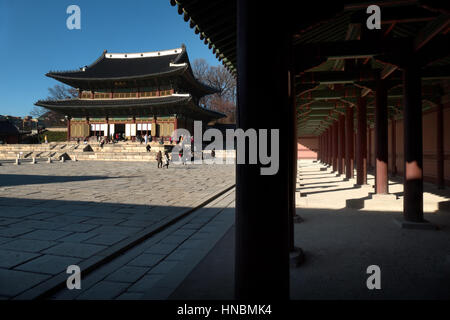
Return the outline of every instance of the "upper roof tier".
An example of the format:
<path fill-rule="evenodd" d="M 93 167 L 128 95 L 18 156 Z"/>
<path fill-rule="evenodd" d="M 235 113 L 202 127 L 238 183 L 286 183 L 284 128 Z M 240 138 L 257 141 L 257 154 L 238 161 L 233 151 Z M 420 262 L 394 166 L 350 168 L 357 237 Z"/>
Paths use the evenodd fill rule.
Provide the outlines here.
<path fill-rule="evenodd" d="M 185 80 L 189 87 L 197 91 L 200 96 L 217 92 L 217 90 L 199 82 L 193 75 L 186 49 L 184 46 L 175 49 L 151 52 L 135 53 L 109 53 L 105 50 L 99 58 L 89 66 L 82 67 L 78 70 L 55 72 L 50 72 L 45 75 L 50 77 L 76 88 L 85 89 L 113 88 L 119 85 L 119 87 L 126 87 L 129 80 L 129 86 L 134 86 L 138 85 L 147 86 L 155 83 L 162 83 L 169 78 L 179 77 Z"/>

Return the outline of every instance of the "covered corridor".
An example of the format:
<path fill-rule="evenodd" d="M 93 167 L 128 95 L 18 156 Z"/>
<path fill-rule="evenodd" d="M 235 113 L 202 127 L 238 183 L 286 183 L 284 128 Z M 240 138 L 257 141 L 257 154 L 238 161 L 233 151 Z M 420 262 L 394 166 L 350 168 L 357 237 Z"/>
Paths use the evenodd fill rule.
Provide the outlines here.
<path fill-rule="evenodd" d="M 391 216 L 385 228 L 397 232 L 392 241 L 405 236 L 404 252 L 414 252 L 435 231 L 406 229 L 433 229 L 436 223 L 427 223 L 428 197 L 424 190 L 424 167 L 430 165 L 427 147 L 432 143 L 436 151 L 433 155 L 434 183 L 440 188 L 445 188 L 448 164 L 447 146 L 450 132 L 445 125 L 449 112 L 449 47 L 450 9 L 443 2 L 428 0 L 375 1 L 371 3 L 356 1 L 334 1 L 325 5 L 320 1 L 278 3 L 268 7 L 245 0 L 233 1 L 171 0 L 172 4 L 230 72 L 236 75 L 238 87 L 237 129 L 279 129 L 279 171 L 271 176 L 260 176 L 260 168 L 265 166 L 263 162 L 238 164 L 236 172 L 236 199 L 234 297 L 238 299 L 286 299 L 295 297 L 293 279 L 302 272 L 290 268 L 290 259 L 300 252 L 299 247 L 308 252 L 310 244 L 331 236 L 309 225 L 307 218 L 312 209 L 307 207 L 317 202 L 323 206 L 331 203 L 351 205 L 358 218 L 347 218 L 341 250 L 349 252 L 353 249 L 350 239 L 356 230 L 381 236 L 380 241 L 373 237 L 370 245 L 384 247 L 386 243 L 381 229 L 374 230 L 370 219 L 359 219 L 360 209 L 376 203 L 401 208 L 397 215 L 399 225 L 395 226 Z M 318 140 L 318 160 L 328 167 L 323 173 L 331 177 L 327 185 L 314 184 L 308 180 L 320 180 L 320 176 L 306 178 L 307 168 L 298 167 L 298 138 L 313 137 Z M 370 16 L 367 12 L 369 5 L 375 5 L 381 10 L 380 27 L 369 28 L 367 22 Z M 391 185 L 389 178 L 389 158 L 394 165 L 394 174 L 403 176 L 400 184 Z M 448 284 L 448 273 L 435 271 L 431 275 Z M 364 260 L 364 253 L 348 260 L 348 264 Z M 431 123 L 422 120 L 431 111 L 436 119 Z M 345 272 L 347 282 L 353 282 L 355 275 Z M 413 260 L 420 264 L 428 251 Z M 389 123 L 399 126 L 389 134 Z M 330 213 L 338 217 L 339 209 L 333 208 Z M 339 249 L 330 241 L 328 250 Z M 301 181 L 297 183 L 298 173 L 306 175 Z M 374 166 L 374 176 L 370 175 L 370 165 Z M 399 129 L 402 136 L 392 139 Z M 308 235 L 313 237 L 313 242 L 306 241 Z M 373 190 L 367 186 L 372 178 Z M 398 291 L 393 297 L 403 298 Z M 448 237 L 443 245 L 448 249 Z M 396 143 L 389 145 L 390 138 Z M 402 263 L 409 263 L 407 257 Z M 435 237 L 447 236 L 442 233 Z"/>

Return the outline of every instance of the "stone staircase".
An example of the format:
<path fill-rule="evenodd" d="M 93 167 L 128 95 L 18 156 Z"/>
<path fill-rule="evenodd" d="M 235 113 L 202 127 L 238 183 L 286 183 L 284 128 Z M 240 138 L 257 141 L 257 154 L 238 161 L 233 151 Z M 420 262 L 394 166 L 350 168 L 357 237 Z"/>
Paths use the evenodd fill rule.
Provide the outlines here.
<path fill-rule="evenodd" d="M 62 156 L 67 160 L 89 160 L 112 161 L 156 161 L 156 156 L 158 152 L 171 151 L 173 145 L 165 144 L 162 145 L 156 142 L 150 143 L 151 148 L 150 152 L 147 152 L 146 145 L 135 142 L 121 142 L 113 144 L 104 144 L 102 148 L 98 142 L 90 143 L 86 144 L 82 143 L 78 144 L 74 142 L 55 142 L 47 144 L 20 144 L 0 145 L 0 160 L 15 160 L 18 156 L 22 159 L 45 159 L 60 160 Z M 235 150 L 216 150 L 216 158 L 225 158 L 235 159 Z M 203 153 L 205 157 L 210 157 L 210 151 L 206 150 Z"/>

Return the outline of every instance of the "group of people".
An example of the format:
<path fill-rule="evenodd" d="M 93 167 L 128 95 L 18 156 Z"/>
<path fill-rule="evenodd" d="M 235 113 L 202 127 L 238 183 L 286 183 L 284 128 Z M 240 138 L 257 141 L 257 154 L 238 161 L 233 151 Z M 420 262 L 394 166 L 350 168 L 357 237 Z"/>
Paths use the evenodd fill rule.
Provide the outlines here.
<path fill-rule="evenodd" d="M 152 136 L 147 134 L 146 132 L 146 134 L 142 136 L 143 135 L 139 134 L 136 137 L 136 138 L 142 145 L 142 143 L 149 144 L 147 143 L 152 142 Z"/>
<path fill-rule="evenodd" d="M 156 157 L 158 168 L 161 168 L 166 167 L 168 170 L 170 159 L 168 151 L 165 151 L 164 156 L 164 166 L 163 163 L 163 156 L 161 150 L 157 153 Z"/>

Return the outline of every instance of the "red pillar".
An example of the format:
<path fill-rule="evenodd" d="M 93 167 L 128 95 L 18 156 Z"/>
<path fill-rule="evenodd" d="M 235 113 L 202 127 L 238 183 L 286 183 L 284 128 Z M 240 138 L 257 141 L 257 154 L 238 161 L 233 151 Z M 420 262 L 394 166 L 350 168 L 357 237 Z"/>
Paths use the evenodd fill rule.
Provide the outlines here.
<path fill-rule="evenodd" d="M 404 122 L 404 157 L 405 161 L 404 180 L 404 220 L 414 222 L 423 222 L 423 151 L 422 122 L 422 109 L 421 86 L 420 69 L 414 60 L 407 64 L 403 70 L 404 106 L 403 110 Z"/>
<path fill-rule="evenodd" d="M 345 121 L 346 121 L 345 130 L 346 143 L 345 144 L 345 170 L 347 179 L 353 178 L 354 174 L 354 162 L 353 164 L 354 154 L 353 145 L 354 129 L 353 120 L 354 122 L 353 107 L 347 107 Z"/>
<path fill-rule="evenodd" d="M 444 172 L 444 159 L 443 136 L 443 106 L 441 102 L 437 105 L 437 124 L 436 128 L 437 132 L 437 185 L 439 189 L 445 189 Z"/>
<path fill-rule="evenodd" d="M 325 164 L 329 165 L 328 164 L 328 130 L 329 129 L 325 130 L 324 136 L 325 148 L 324 147 L 325 153 Z"/>
<path fill-rule="evenodd" d="M 338 166 L 338 122 L 334 122 L 333 127 L 332 125 L 333 130 L 332 131 L 333 157 L 332 162 L 333 168 L 333 172 L 336 172 L 338 169 L 337 164 Z"/>
<path fill-rule="evenodd" d="M 388 194 L 388 128 L 387 95 L 387 89 L 384 81 L 382 80 L 377 81 L 376 95 L 375 118 L 375 186 L 376 186 L 375 190 L 377 194 Z"/>
<path fill-rule="evenodd" d="M 396 159 L 396 122 L 395 118 L 392 118 L 391 124 L 392 124 L 391 144 L 392 171 L 392 175 L 394 176 L 397 174 Z"/>
<path fill-rule="evenodd" d="M 338 126 L 339 130 L 338 134 L 339 138 L 338 147 L 338 173 L 343 175 L 344 171 L 345 151 L 345 118 L 344 114 L 339 116 Z"/>
<path fill-rule="evenodd" d="M 318 138 L 318 145 L 317 160 L 320 161 L 321 161 L 321 135 L 319 135 Z"/>
<path fill-rule="evenodd" d="M 320 162 L 324 163 L 324 143 L 323 134 L 321 134 L 320 139 Z"/>
<path fill-rule="evenodd" d="M 327 139 L 327 165 L 331 165 L 331 156 L 330 149 L 331 151 L 330 146 L 331 148 L 330 141 L 331 141 L 330 138 L 330 127 L 328 127 L 327 130 L 326 141 Z"/>
<path fill-rule="evenodd" d="M 357 158 L 357 184 L 360 185 L 367 184 L 367 145 L 366 147 L 367 139 L 367 129 L 366 106 L 366 98 L 360 97 L 357 102 L 357 130 L 358 128 L 357 137 L 357 151 L 358 149 L 356 160 Z"/>
<path fill-rule="evenodd" d="M 327 132 L 327 164 L 330 165 L 331 165 L 331 154 L 330 150 L 331 144 L 331 138 L 330 131 L 331 131 L 330 127 L 328 127 Z"/>
<path fill-rule="evenodd" d="M 324 162 L 325 146 L 324 140 L 324 136 L 322 133 L 321 138 L 321 158 L 320 160 L 323 164 Z"/>

